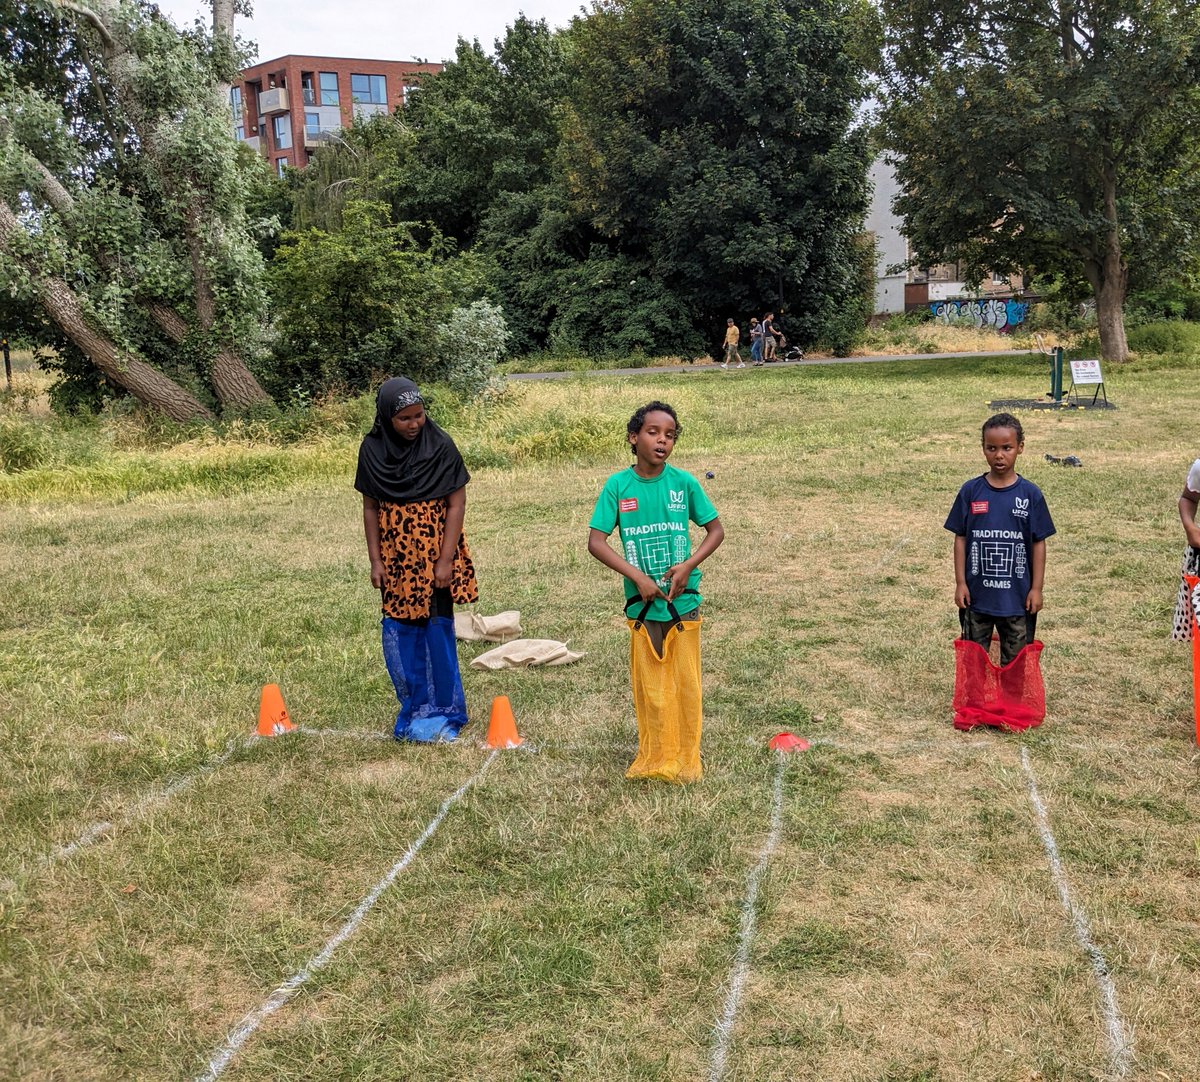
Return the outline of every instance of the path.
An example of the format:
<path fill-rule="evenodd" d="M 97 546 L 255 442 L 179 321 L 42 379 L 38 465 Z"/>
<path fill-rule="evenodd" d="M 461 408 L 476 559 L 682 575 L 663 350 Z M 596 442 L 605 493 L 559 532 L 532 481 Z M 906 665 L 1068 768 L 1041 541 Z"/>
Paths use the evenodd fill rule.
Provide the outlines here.
<path fill-rule="evenodd" d="M 860 356 L 803 359 L 791 361 L 774 361 L 765 366 L 770 368 L 803 367 L 820 365 L 876 363 L 923 360 L 956 360 L 966 358 L 1022 356 L 1038 355 L 1038 350 L 1021 349 L 1017 350 Z M 512 373 L 507 378 L 515 380 L 564 379 L 578 376 L 620 376 L 655 375 L 713 371 L 737 372 L 737 369 L 721 369 L 716 362 L 702 362 L 693 364 L 682 363 L 671 365 L 625 368 L 519 373 Z M 745 371 L 753 366 L 747 365 Z"/>

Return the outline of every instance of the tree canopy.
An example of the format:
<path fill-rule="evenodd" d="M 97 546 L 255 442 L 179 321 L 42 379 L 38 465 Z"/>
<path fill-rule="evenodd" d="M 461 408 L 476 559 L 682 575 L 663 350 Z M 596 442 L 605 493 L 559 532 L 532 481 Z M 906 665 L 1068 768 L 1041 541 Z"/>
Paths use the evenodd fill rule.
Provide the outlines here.
<path fill-rule="evenodd" d="M 988 269 L 1070 269 L 1087 280 L 1095 298 L 1104 357 L 1123 360 L 1127 354 L 1122 309 L 1133 267 L 1180 265 L 1195 260 L 1200 186 L 1200 10 L 1192 0 L 1047 0 L 1032 6 L 989 0 L 883 0 L 886 30 L 882 124 L 886 146 L 894 155 L 903 194 L 895 203 L 921 261 L 964 260 L 978 278 Z"/>

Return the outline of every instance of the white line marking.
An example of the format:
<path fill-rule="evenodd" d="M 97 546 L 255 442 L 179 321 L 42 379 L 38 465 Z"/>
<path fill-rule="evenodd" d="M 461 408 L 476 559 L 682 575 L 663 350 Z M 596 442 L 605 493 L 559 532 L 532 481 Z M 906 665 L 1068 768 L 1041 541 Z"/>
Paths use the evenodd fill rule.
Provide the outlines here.
<path fill-rule="evenodd" d="M 276 988 L 262 1004 L 246 1016 L 223 1045 L 210 1059 L 207 1070 L 197 1077 L 197 1082 L 214 1082 L 224 1071 L 242 1046 L 268 1017 L 283 1007 L 308 980 L 327 965 L 337 948 L 351 936 L 382 894 L 411 862 L 440 825 L 450 809 L 474 785 L 480 780 L 500 751 L 494 749 L 478 771 L 443 802 L 435 816 L 402 856 L 364 898 L 334 936 L 329 939 L 319 953 L 311 958 L 304 966 Z"/>
<path fill-rule="evenodd" d="M 393 740 L 394 736 L 390 732 L 355 730 L 345 730 L 322 728 L 295 727 L 281 736 L 296 735 L 301 735 L 323 737 L 341 737 L 368 740 Z"/>
<path fill-rule="evenodd" d="M 55 864 L 68 861 L 78 853 L 105 839 L 118 827 L 141 818 L 151 809 L 162 804 L 221 766 L 237 751 L 254 743 L 260 737 L 252 736 L 231 739 L 222 752 L 195 770 L 175 780 L 160 790 L 144 795 L 113 821 L 102 821 L 91 824 L 72 841 L 59 846 L 37 858 L 28 872 L 0 881 L 0 890 L 13 890 L 18 881 L 27 880 L 39 872 Z"/>
<path fill-rule="evenodd" d="M 1051 872 L 1063 906 L 1071 920 L 1077 941 L 1089 959 L 1099 988 L 1103 1005 L 1112 1072 L 1116 1078 L 1125 1078 L 1132 1064 L 1133 1054 L 1133 1043 L 1120 1014 L 1115 988 L 1106 959 L 1091 937 L 1086 916 L 1083 910 L 1074 903 L 1055 839 L 1051 831 L 1047 813 L 1039 795 L 1027 748 L 1021 746 L 1021 763 L 1027 777 L 1030 797 L 1036 813 L 1039 833 L 1049 861 Z"/>
<path fill-rule="evenodd" d="M 764 843 L 757 862 L 748 877 L 746 893 L 742 906 L 742 915 L 738 946 L 731 971 L 730 983 L 722 1015 L 714 1027 L 714 1041 L 709 1073 L 709 1082 L 718 1082 L 725 1077 L 735 1018 L 749 966 L 750 947 L 756 930 L 756 907 L 760 881 L 778 844 L 782 820 L 784 755 L 777 752 L 769 833 Z"/>
<path fill-rule="evenodd" d="M 910 538 L 906 536 L 895 543 L 873 568 L 870 568 L 871 572 L 877 571 L 883 568 L 886 563 L 904 547 L 909 543 Z"/>

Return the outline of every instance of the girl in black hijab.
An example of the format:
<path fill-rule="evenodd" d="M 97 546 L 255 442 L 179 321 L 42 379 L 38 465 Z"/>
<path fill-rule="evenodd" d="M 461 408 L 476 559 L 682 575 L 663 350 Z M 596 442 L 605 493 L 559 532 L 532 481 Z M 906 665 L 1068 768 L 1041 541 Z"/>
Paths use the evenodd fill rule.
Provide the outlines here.
<path fill-rule="evenodd" d="M 453 605 L 473 603 L 478 597 L 478 586 L 463 531 L 468 473 L 453 440 L 427 416 L 417 385 L 406 378 L 392 378 L 379 388 L 375 421 L 360 447 L 354 487 L 363 495 L 363 518 L 373 586 L 381 591 L 384 657 L 401 705 L 394 729 L 395 739 L 429 742 L 453 740 L 467 719 L 453 626 Z"/>

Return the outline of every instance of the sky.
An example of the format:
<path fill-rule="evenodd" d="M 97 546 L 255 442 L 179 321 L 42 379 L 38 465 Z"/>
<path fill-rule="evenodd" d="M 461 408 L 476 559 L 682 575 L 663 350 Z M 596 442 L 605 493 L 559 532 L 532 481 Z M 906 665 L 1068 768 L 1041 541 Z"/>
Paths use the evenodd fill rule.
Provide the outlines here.
<path fill-rule="evenodd" d="M 563 26 L 580 11 L 584 0 L 419 0 L 336 2 L 325 0 L 253 0 L 254 19 L 237 18 L 236 32 L 257 44 L 259 62 L 289 54 L 316 55 L 360 59 L 419 59 L 437 62 L 453 58 L 458 37 L 479 40 L 489 54 L 494 42 L 522 11 L 531 19 L 545 19 L 551 27 Z M 200 0 L 157 0 L 159 8 L 178 25 L 187 26 L 200 16 L 206 24 L 211 24 L 211 7 Z"/>

